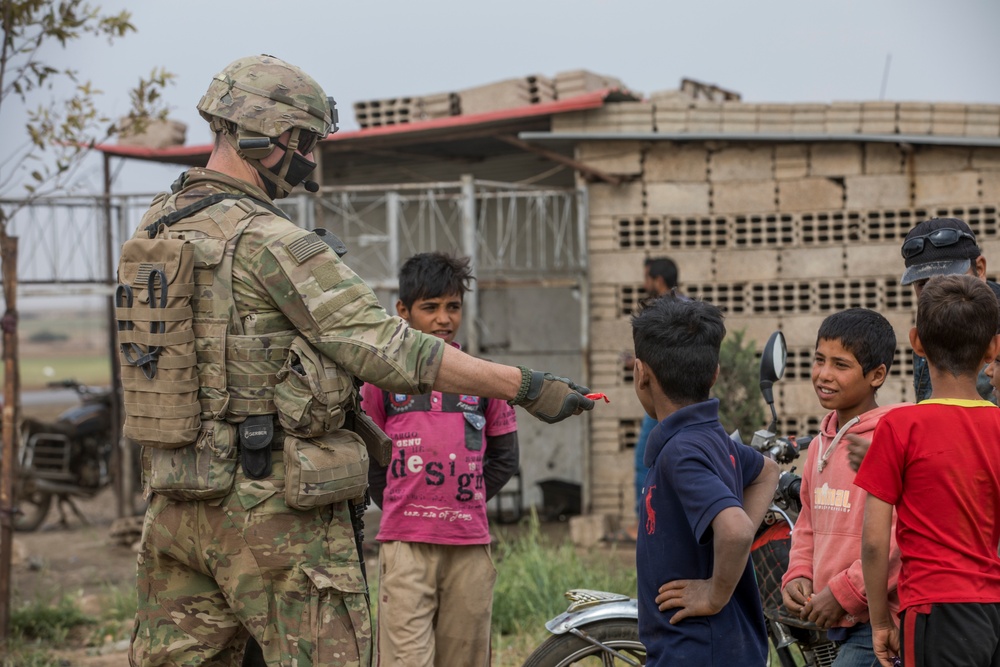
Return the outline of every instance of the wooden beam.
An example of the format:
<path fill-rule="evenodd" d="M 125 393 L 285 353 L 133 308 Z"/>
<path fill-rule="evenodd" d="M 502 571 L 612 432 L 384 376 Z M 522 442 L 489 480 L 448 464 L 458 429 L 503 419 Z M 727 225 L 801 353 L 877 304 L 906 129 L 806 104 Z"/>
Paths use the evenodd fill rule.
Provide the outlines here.
<path fill-rule="evenodd" d="M 598 180 L 615 185 L 619 185 L 625 180 L 624 176 L 612 174 L 592 167 L 561 154 L 544 148 L 530 144 L 516 137 L 508 135 L 497 135 L 496 139 L 525 151 L 534 153 L 552 161 L 568 166 L 584 175 L 589 180 Z"/>

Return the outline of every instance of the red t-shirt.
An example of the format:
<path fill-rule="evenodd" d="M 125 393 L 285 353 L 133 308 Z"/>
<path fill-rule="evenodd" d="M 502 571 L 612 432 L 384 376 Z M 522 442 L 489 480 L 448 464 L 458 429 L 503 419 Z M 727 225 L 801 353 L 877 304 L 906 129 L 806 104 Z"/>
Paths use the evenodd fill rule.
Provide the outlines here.
<path fill-rule="evenodd" d="M 897 507 L 897 538 L 902 564 L 898 587 L 901 609 L 927 603 L 1000 603 L 1000 421 L 1000 409 L 987 401 L 931 399 L 912 406 L 902 406 L 883 416 L 875 430 L 871 445 L 854 482 L 873 496 Z"/>

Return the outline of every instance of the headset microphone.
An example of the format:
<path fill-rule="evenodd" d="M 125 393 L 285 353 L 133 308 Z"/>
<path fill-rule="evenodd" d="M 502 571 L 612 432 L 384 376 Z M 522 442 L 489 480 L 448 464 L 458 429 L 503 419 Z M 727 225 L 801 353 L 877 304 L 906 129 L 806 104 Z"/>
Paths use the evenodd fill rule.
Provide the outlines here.
<path fill-rule="evenodd" d="M 303 187 L 309 192 L 313 193 L 318 192 L 319 188 L 319 184 L 314 181 L 308 180 L 303 182 Z"/>

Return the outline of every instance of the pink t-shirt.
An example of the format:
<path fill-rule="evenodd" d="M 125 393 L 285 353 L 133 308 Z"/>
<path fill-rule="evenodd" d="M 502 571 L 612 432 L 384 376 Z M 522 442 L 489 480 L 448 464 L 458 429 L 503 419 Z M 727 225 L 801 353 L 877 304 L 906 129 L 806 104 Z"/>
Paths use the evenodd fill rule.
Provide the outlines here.
<path fill-rule="evenodd" d="M 435 392 L 416 396 L 388 393 L 367 383 L 362 389 L 364 411 L 392 438 L 393 456 L 387 471 L 378 542 L 401 541 L 454 545 L 488 544 L 490 540 L 487 520 L 483 463 L 487 436 L 503 435 L 517 430 L 514 410 L 503 400 Z"/>

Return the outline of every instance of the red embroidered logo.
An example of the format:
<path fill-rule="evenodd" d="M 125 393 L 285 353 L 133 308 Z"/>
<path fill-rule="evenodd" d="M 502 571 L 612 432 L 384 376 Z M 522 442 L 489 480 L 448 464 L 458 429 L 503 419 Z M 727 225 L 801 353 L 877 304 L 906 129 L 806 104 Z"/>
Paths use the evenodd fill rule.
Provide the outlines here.
<path fill-rule="evenodd" d="M 734 468 L 736 467 L 736 463 L 734 455 L 731 454 L 730 456 L 731 462 Z"/>
<path fill-rule="evenodd" d="M 656 488 L 656 485 L 652 485 L 647 490 L 645 498 L 645 505 L 647 514 L 646 525 L 646 530 L 648 535 L 653 535 L 655 531 L 656 519 L 656 513 L 652 506 L 651 501 L 652 490 Z"/>

